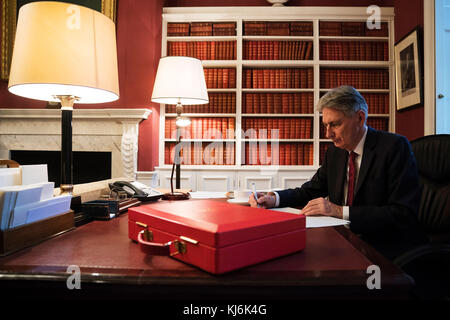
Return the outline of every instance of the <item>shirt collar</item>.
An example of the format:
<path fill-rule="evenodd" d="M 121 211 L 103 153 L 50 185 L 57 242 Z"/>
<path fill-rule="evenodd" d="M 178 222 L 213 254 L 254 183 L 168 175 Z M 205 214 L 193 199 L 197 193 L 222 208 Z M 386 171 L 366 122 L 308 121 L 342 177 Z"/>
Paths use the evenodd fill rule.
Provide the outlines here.
<path fill-rule="evenodd" d="M 368 130 L 366 126 L 365 130 L 365 134 L 364 132 L 363 136 L 353 151 L 359 155 L 362 155 L 364 147 L 365 139 L 366 141 L 367 132 Z"/>

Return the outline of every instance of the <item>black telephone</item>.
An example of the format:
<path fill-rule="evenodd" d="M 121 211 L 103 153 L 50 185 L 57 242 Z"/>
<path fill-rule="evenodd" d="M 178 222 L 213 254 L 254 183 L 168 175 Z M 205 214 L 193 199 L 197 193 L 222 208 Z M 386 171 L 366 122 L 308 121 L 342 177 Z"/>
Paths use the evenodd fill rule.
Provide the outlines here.
<path fill-rule="evenodd" d="M 137 198 L 138 200 L 143 202 L 150 201 L 159 200 L 162 196 L 164 194 L 143 184 L 138 182 L 117 181 L 113 183 L 109 183 L 110 190 L 115 192 L 122 191 L 126 191 L 127 195 L 133 198 Z"/>

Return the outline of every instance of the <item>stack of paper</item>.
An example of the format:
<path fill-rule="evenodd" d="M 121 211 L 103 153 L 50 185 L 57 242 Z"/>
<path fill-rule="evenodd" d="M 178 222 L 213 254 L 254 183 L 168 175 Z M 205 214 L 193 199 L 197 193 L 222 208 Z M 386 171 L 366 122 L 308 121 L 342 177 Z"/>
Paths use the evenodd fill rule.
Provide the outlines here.
<path fill-rule="evenodd" d="M 55 197 L 49 196 L 49 188 L 53 183 L 40 184 L 25 186 L 15 186 L 0 188 L 0 229 L 4 230 L 12 228 L 66 212 L 70 209 L 71 196 L 69 195 Z"/>
<path fill-rule="evenodd" d="M 8 187 L 0 188 L 0 201 L 1 205 L 0 228 L 3 230 L 9 229 L 13 223 L 13 217 L 12 213 L 15 208 L 32 203 L 40 201 L 42 191 L 42 187 L 17 186 Z"/>
<path fill-rule="evenodd" d="M 306 228 L 331 227 L 330 226 L 346 225 L 350 223 L 350 221 L 333 217 L 327 216 L 307 216 L 306 219 Z M 294 214 L 301 214 L 301 210 L 293 208 L 288 207 L 284 207 L 282 208 L 271 208 L 270 210 L 286 212 Z"/>
<path fill-rule="evenodd" d="M 20 168 L 0 168 L 0 187 L 5 187 L 9 186 L 20 185 L 21 183 L 21 172 Z"/>
<path fill-rule="evenodd" d="M 24 185 L 28 185 L 45 182 L 48 182 L 48 174 L 47 165 L 45 164 L 39 164 L 35 165 L 22 165 L 20 166 L 21 172 L 21 184 Z"/>
<path fill-rule="evenodd" d="M 226 196 L 224 192 L 220 192 L 204 191 L 198 191 L 196 192 L 190 192 L 191 198 L 194 199 L 205 199 L 222 198 L 226 198 Z"/>
<path fill-rule="evenodd" d="M 0 168 L 0 229 L 3 230 L 14 228 L 21 225 L 33 222 L 66 212 L 70 209 L 71 195 L 53 197 L 54 186 L 54 182 L 48 182 L 47 165 L 25 165 L 18 168 Z"/>

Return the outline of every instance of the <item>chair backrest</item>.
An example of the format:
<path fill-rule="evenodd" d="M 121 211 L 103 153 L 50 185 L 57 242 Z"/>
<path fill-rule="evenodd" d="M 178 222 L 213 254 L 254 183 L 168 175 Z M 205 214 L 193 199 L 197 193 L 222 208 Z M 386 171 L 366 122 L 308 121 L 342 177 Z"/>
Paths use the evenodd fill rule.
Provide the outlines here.
<path fill-rule="evenodd" d="M 416 158 L 422 192 L 418 219 L 433 242 L 433 236 L 441 239 L 446 242 L 450 239 L 450 134 L 442 134 L 440 135 L 430 135 L 419 138 L 411 142 L 413 152 Z"/>

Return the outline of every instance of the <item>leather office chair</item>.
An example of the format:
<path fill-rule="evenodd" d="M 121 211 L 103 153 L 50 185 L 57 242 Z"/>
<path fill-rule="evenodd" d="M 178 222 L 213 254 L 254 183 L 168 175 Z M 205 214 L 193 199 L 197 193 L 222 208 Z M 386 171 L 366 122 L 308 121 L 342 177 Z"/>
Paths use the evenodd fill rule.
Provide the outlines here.
<path fill-rule="evenodd" d="M 427 298 L 450 299 L 450 293 L 450 166 L 450 134 L 423 136 L 411 142 L 412 149 L 417 161 L 420 183 L 422 190 L 418 219 L 427 235 L 428 243 L 422 246 L 413 249 L 396 258 L 394 262 L 414 278 L 416 284 L 415 293 L 418 298 Z"/>

